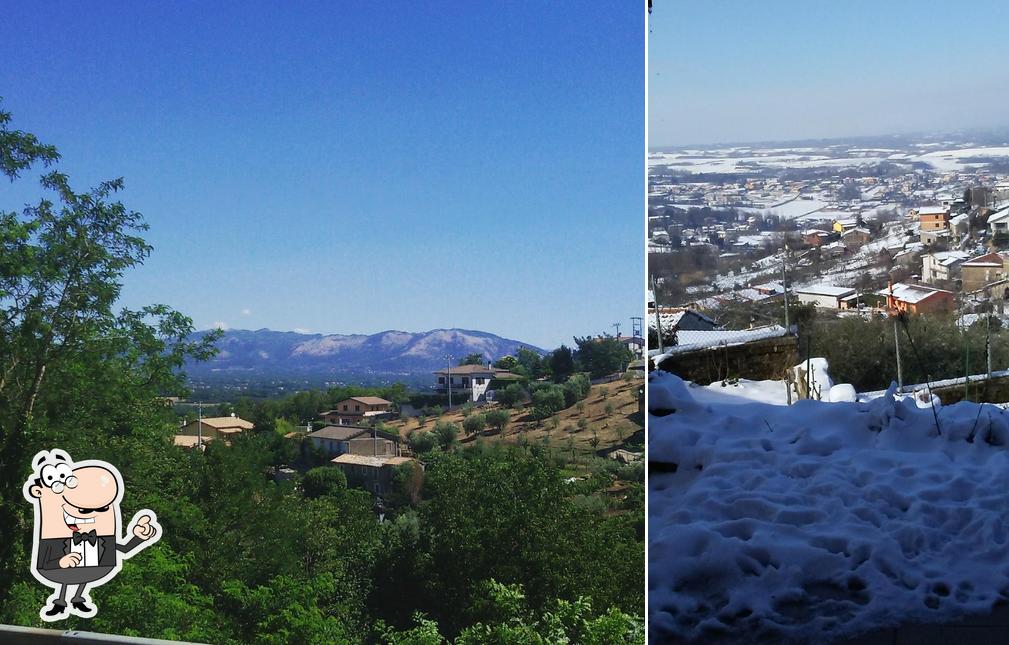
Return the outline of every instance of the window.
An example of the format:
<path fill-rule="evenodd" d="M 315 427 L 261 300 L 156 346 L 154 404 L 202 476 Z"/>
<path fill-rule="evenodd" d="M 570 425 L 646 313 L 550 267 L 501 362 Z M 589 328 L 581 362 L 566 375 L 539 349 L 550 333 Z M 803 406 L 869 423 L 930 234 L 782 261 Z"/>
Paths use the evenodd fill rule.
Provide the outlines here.
<path fill-rule="evenodd" d="M 445 377 L 439 377 L 438 379 L 438 383 L 440 384 L 444 384 L 445 382 Z"/>
<path fill-rule="evenodd" d="M 360 405 L 355 405 L 355 410 L 356 412 L 360 412 Z"/>
<path fill-rule="evenodd" d="M 482 385 L 484 382 L 484 377 L 475 377 L 474 379 L 474 383 L 478 385 Z"/>
<path fill-rule="evenodd" d="M 345 404 L 343 406 L 343 411 L 348 411 L 348 406 L 349 405 Z"/>

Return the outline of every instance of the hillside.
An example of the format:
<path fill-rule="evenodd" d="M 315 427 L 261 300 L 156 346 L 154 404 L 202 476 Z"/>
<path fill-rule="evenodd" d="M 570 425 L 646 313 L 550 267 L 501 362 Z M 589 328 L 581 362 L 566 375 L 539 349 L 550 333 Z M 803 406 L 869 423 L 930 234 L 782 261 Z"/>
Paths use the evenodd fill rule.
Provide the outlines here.
<path fill-rule="evenodd" d="M 573 450 L 578 453 L 598 452 L 618 447 L 632 438 L 639 444 L 643 441 L 638 433 L 642 430 L 642 418 L 638 413 L 638 389 L 644 384 L 642 379 L 620 380 L 592 387 L 581 411 L 577 404 L 541 421 L 532 420 L 529 405 L 511 408 L 511 422 L 501 435 L 489 429 L 482 434 L 486 439 L 513 442 L 525 440 L 531 443 L 545 443 L 549 434 L 549 445 L 559 450 Z M 428 419 L 423 427 L 418 427 L 416 418 L 390 422 L 404 437 L 418 430 L 433 430 L 435 419 Z M 441 415 L 440 420 L 452 422 L 461 428 L 465 417 L 461 408 Z M 496 404 L 488 404 L 473 410 L 481 413 L 501 407 Z M 460 441 L 464 443 L 476 440 L 475 435 L 461 436 Z M 598 446 L 592 447 L 593 436 L 598 438 Z M 611 414 L 606 412 L 607 403 L 613 406 Z M 578 421 L 584 419 L 583 428 L 579 428 Z"/>
<path fill-rule="evenodd" d="M 495 360 L 525 347 L 544 353 L 542 349 L 520 341 L 501 337 L 487 332 L 458 329 L 440 329 L 416 333 L 391 330 L 369 335 L 308 334 L 260 329 L 256 330 L 227 330 L 218 342 L 219 354 L 207 363 L 187 363 L 186 370 L 191 378 L 264 376 L 341 377 L 357 375 L 425 375 L 445 365 L 447 355 L 458 359 L 473 353 L 482 354 L 486 360 Z M 210 332 L 202 331 L 193 336 L 200 337 Z"/>

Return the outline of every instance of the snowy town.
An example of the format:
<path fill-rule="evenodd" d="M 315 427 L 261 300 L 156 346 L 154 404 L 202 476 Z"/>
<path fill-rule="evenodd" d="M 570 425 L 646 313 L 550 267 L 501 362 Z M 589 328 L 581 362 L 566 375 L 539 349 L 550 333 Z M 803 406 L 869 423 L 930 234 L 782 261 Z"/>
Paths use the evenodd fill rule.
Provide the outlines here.
<path fill-rule="evenodd" d="M 657 642 L 713 643 L 768 642 L 871 644 L 876 643 L 1003 642 L 1009 627 L 1009 528 L 1004 518 L 1009 426 L 1009 336 L 1004 304 L 1009 277 L 1009 147 L 919 140 L 899 146 L 748 147 L 714 150 L 653 151 L 650 156 L 648 317 L 650 382 L 648 434 L 650 534 L 650 633 Z"/>

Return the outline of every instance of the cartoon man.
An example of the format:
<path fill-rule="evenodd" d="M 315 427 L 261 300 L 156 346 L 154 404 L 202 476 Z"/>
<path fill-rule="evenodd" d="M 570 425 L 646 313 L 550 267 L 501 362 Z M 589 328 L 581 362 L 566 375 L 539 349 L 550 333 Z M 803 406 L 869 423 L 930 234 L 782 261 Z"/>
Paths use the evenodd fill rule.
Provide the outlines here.
<path fill-rule="evenodd" d="M 108 581 L 120 571 L 123 561 L 160 539 L 162 531 L 153 512 L 145 509 L 135 514 L 125 534 L 133 537 L 128 541 L 118 533 L 121 522 L 120 504 L 124 488 L 121 475 L 116 468 L 103 461 L 91 460 L 73 463 L 66 451 L 56 449 L 40 452 L 33 458 L 33 473 L 23 487 L 23 495 L 34 507 L 34 534 L 31 572 L 42 584 L 52 587 L 54 592 L 48 599 L 49 605 L 39 609 L 42 620 L 53 621 L 65 618 L 68 612 L 88 619 L 97 613 L 88 591 Z M 67 595 L 72 585 L 77 588 L 68 608 Z"/>

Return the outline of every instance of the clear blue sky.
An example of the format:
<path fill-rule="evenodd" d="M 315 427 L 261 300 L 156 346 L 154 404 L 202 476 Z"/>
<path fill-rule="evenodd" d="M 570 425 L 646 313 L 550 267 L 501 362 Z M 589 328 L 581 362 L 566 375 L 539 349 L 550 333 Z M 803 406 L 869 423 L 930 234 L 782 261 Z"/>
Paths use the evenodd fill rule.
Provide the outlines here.
<path fill-rule="evenodd" d="M 921 0 L 817 2 L 779 1 L 672 2 L 657 0 L 649 25 L 649 146 L 867 135 L 1007 126 L 1009 120 L 1005 108 L 1009 95 L 1009 67 L 1005 66 L 1009 27 L 1009 4 L 999 1 L 942 2 Z"/>
<path fill-rule="evenodd" d="M 0 32 L 0 93 L 17 126 L 57 146 L 77 187 L 120 175 L 126 179 L 125 203 L 145 214 L 154 251 L 146 265 L 127 276 L 123 305 L 166 303 L 191 316 L 199 329 L 221 321 L 231 327 L 349 333 L 458 327 L 484 330 L 547 347 L 610 330 L 643 310 L 644 16 L 632 3 L 459 2 L 424 3 L 61 3 L 8 5 Z M 16 208 L 39 191 L 22 183 L 0 186 L 0 208 Z"/>

